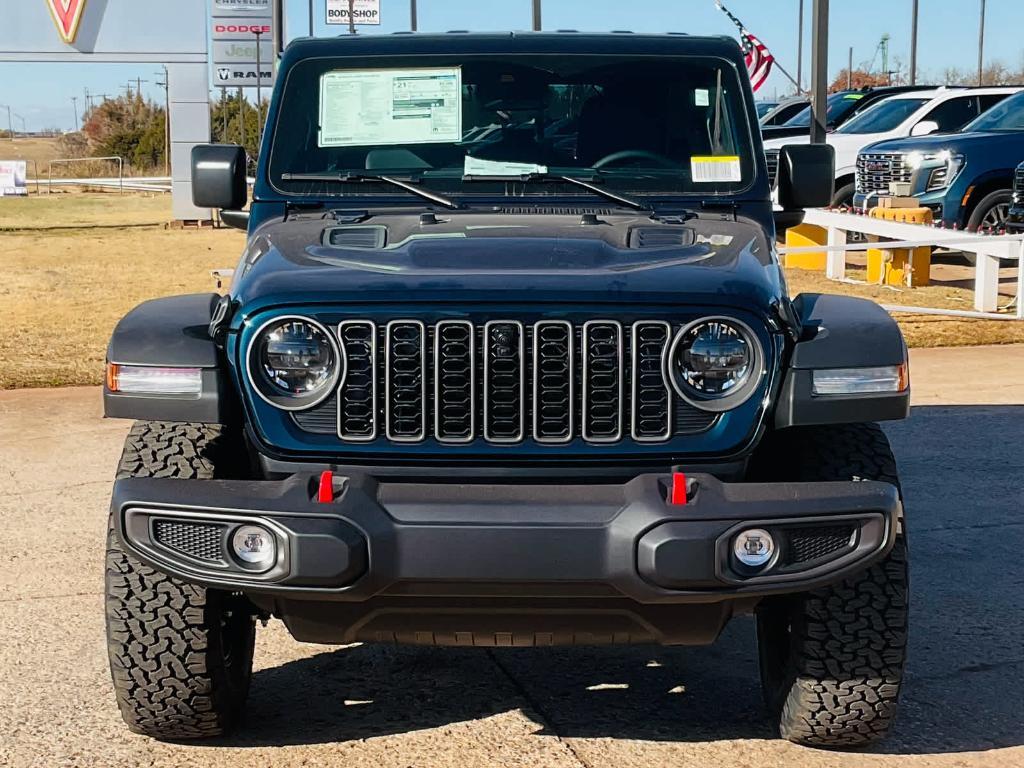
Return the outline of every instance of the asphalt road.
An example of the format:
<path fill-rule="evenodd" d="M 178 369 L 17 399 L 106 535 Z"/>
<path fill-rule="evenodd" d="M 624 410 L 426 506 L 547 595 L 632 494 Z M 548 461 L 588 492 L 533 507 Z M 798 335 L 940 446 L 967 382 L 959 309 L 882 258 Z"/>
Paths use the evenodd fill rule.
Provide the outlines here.
<path fill-rule="evenodd" d="M 100 420 L 97 389 L 0 392 L 0 766 L 305 766 L 610 766 L 952 766 L 1024 766 L 1024 457 L 1024 347 L 938 351 L 914 355 L 915 408 L 911 421 L 888 428 L 899 458 L 909 510 L 913 582 L 911 660 L 897 733 L 877 751 L 849 755 L 800 748 L 773 738 L 760 701 L 751 622 L 735 621 L 715 647 L 696 649 L 451 650 L 358 646 L 337 649 L 295 644 L 277 621 L 259 633 L 247 728 L 233 737 L 204 745 L 166 745 L 133 735 L 123 727 L 114 704 L 106 664 L 102 622 L 102 549 L 110 481 L 126 424 Z"/>

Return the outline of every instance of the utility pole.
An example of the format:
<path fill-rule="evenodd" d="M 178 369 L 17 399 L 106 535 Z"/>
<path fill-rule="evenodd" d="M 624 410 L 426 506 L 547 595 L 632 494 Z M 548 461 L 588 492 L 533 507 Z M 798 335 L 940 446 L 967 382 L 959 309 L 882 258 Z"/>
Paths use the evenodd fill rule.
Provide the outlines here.
<path fill-rule="evenodd" d="M 798 60 L 797 65 L 797 94 L 801 93 L 803 89 L 802 85 L 803 81 L 802 75 L 803 63 L 804 20 L 804 0 L 799 0 L 797 56 Z"/>
<path fill-rule="evenodd" d="M 136 93 L 138 98 L 141 99 L 141 86 L 144 82 L 148 84 L 151 81 L 144 80 L 140 78 L 136 78 Z"/>
<path fill-rule="evenodd" d="M 542 13 L 541 0 L 533 0 L 532 5 L 533 27 L 533 31 L 541 31 L 542 27 Z"/>
<path fill-rule="evenodd" d="M 309 0 L 309 36 L 314 38 L 315 34 L 315 29 L 314 4 L 315 0 Z"/>
<path fill-rule="evenodd" d="M 163 81 L 156 81 L 155 84 L 159 87 L 163 87 L 165 94 L 164 106 L 165 110 L 164 163 L 164 176 L 170 176 L 170 122 L 169 99 L 169 75 L 167 66 L 165 65 L 162 73 L 154 73 L 163 75 Z"/>
<path fill-rule="evenodd" d="M 414 32 L 418 31 L 418 19 L 417 0 L 410 0 L 410 30 Z"/>
<path fill-rule="evenodd" d="M 284 19 L 282 4 L 283 0 L 272 0 L 272 39 L 273 43 L 272 48 L 272 65 L 277 61 L 283 50 L 283 33 Z"/>
<path fill-rule="evenodd" d="M 71 97 L 73 104 L 74 114 L 75 118 L 74 125 L 74 130 L 77 131 L 81 128 L 78 115 L 77 104 L 78 97 Z M 8 108 L 9 117 L 10 115 L 10 108 Z"/>
<path fill-rule="evenodd" d="M 853 86 L 853 47 L 851 46 L 848 53 L 848 66 L 847 70 L 848 74 L 847 79 L 847 90 L 852 90 Z"/>
<path fill-rule="evenodd" d="M 27 131 L 25 118 L 15 113 L 14 118 L 20 121 L 22 125 L 22 134 L 27 137 Z"/>
<path fill-rule="evenodd" d="M 829 22 L 829 0 L 813 0 L 812 37 L 812 69 L 811 74 L 812 114 L 810 142 L 822 144 L 826 142 L 827 123 L 828 56 Z"/>
<path fill-rule="evenodd" d="M 918 35 L 919 0 L 912 0 L 912 16 L 911 37 L 910 60 L 910 70 L 909 75 L 910 81 L 910 85 L 916 85 L 917 73 L 917 57 Z"/>
<path fill-rule="evenodd" d="M 10 106 L 5 106 L 8 114 L 9 134 L 9 140 L 14 143 L 14 136 L 12 116 L 12 111 Z"/>
<path fill-rule="evenodd" d="M 356 34 L 356 27 L 354 17 L 354 4 L 355 0 L 348 0 L 349 33 L 349 34 L 354 35 Z"/>
<path fill-rule="evenodd" d="M 984 68 L 984 64 L 983 60 L 984 54 L 985 19 L 986 15 L 986 0 L 980 0 L 979 42 L 978 47 L 978 86 L 983 85 Z"/>

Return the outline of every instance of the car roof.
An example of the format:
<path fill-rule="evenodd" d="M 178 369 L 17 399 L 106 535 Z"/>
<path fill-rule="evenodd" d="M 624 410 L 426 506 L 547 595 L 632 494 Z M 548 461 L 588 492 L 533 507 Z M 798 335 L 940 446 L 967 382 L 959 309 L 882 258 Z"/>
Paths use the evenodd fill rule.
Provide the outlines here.
<path fill-rule="evenodd" d="M 737 39 L 727 36 L 696 36 L 675 32 L 653 34 L 618 31 L 598 33 L 569 30 L 550 32 L 509 31 L 505 32 L 470 32 L 458 30 L 444 33 L 400 32 L 384 35 L 357 35 L 343 34 L 335 37 L 299 38 L 291 42 L 284 55 L 290 60 L 315 56 L 416 55 L 506 54 L 527 53 L 599 53 L 663 55 L 692 54 L 718 56 L 732 60 L 743 59 Z"/>

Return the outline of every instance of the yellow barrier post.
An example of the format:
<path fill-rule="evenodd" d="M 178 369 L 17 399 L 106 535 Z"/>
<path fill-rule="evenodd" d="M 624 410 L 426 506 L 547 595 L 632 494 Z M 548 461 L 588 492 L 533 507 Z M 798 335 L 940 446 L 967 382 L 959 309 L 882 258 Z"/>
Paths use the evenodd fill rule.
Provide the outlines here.
<path fill-rule="evenodd" d="M 867 283 L 876 284 L 917 287 L 930 285 L 930 265 L 932 248 L 927 246 L 910 249 L 896 249 L 872 248 L 867 251 Z M 880 207 L 870 210 L 870 217 L 890 221 L 915 224 L 930 224 L 932 220 L 932 211 L 927 208 L 885 208 Z"/>
<path fill-rule="evenodd" d="M 806 247 L 817 245 L 823 246 L 827 244 L 827 230 L 823 227 L 804 223 L 787 229 L 785 239 L 786 248 Z M 827 252 L 816 252 L 792 254 L 786 253 L 784 259 L 784 266 L 808 270 L 825 271 Z"/>

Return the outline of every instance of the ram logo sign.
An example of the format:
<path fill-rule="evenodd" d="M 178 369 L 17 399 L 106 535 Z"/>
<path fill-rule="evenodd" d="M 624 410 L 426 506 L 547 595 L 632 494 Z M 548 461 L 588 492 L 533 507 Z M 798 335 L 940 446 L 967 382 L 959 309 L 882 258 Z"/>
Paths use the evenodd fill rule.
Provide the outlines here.
<path fill-rule="evenodd" d="M 55 24 L 62 39 L 66 44 L 72 44 L 75 40 L 80 24 L 86 0 L 46 0 Z"/>

